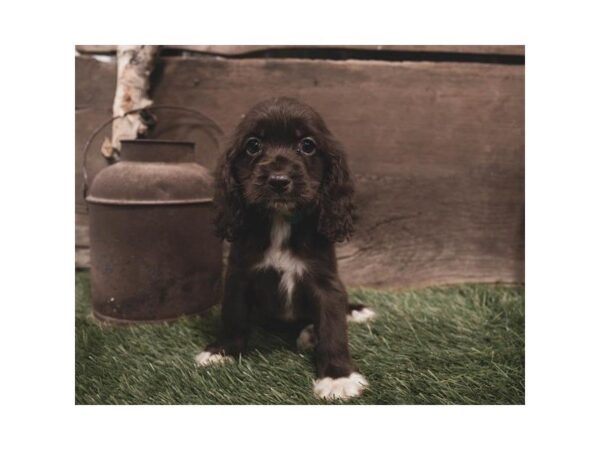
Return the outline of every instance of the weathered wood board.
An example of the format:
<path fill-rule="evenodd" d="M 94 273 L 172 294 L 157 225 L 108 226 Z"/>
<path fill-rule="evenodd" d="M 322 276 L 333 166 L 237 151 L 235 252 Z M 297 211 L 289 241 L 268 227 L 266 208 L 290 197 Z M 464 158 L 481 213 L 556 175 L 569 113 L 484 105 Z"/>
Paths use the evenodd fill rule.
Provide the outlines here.
<path fill-rule="evenodd" d="M 405 287 L 462 282 L 524 282 L 524 65 L 454 63 L 251 59 L 235 60 L 207 57 L 163 57 L 152 82 L 155 104 L 175 104 L 200 109 L 229 133 L 246 110 L 256 102 L 270 96 L 283 95 L 296 97 L 319 109 L 333 131 L 346 146 L 358 190 L 357 199 L 360 217 L 354 240 L 338 248 L 342 276 L 350 286 Z M 91 129 L 110 116 L 116 69 L 114 63 L 81 56 L 76 61 L 76 117 L 77 165 L 81 162 L 79 151 Z M 196 140 L 198 160 L 212 169 L 224 141 L 189 117 L 159 114 L 159 124 L 152 137 Z M 77 245 L 81 255 L 87 245 L 85 208 L 80 196 L 81 172 L 77 169 Z M 92 148 L 90 171 L 93 176 L 105 163 L 99 154 L 100 138 Z"/>
<path fill-rule="evenodd" d="M 411 52 L 432 52 L 455 53 L 486 54 L 511 55 L 525 55 L 525 47 L 521 45 L 427 45 L 336 45 L 323 46 L 321 45 L 317 48 L 335 48 L 361 50 L 387 50 Z M 278 46 L 254 45 L 166 45 L 165 48 L 176 50 L 207 53 L 216 55 L 231 56 L 238 56 L 260 51 L 275 49 L 308 48 L 312 46 L 302 46 L 282 45 Z M 77 45 L 76 50 L 81 53 L 86 53 L 91 54 L 100 53 L 105 54 L 116 53 L 116 45 Z"/>

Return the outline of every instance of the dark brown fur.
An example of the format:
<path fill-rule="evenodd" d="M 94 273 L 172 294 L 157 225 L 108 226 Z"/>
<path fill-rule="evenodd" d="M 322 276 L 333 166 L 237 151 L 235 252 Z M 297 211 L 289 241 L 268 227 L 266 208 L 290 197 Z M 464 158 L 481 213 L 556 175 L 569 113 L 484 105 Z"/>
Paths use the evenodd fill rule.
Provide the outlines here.
<path fill-rule="evenodd" d="M 237 355 L 245 351 L 247 338 L 252 323 L 267 323 L 281 320 L 286 299 L 279 286 L 281 273 L 274 269 L 256 270 L 270 245 L 272 224 L 275 216 L 290 221 L 291 233 L 286 249 L 305 264 L 307 271 L 294 285 L 292 300 L 293 308 L 293 324 L 298 329 L 307 324 L 314 323 L 317 340 L 315 351 L 318 377 L 346 377 L 354 370 L 348 348 L 346 313 L 361 306 L 348 304 L 346 291 L 338 275 L 334 243 L 349 238 L 353 230 L 354 210 L 352 199 L 354 191 L 344 152 L 318 113 L 308 106 L 290 98 L 276 98 L 261 102 L 249 111 L 238 126 L 216 172 L 217 234 L 231 242 L 222 308 L 223 338 L 207 347 L 207 351 L 229 355 Z M 274 185 L 278 176 L 286 186 Z M 313 140 L 315 153 L 310 153 Z"/>

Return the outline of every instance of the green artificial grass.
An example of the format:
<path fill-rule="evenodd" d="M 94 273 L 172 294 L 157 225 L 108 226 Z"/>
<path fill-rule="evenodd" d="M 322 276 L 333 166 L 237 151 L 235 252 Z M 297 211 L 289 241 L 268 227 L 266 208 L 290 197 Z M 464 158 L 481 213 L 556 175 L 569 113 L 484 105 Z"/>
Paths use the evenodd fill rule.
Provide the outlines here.
<path fill-rule="evenodd" d="M 350 290 L 351 301 L 369 304 L 379 315 L 369 324 L 350 323 L 349 330 L 351 352 L 358 367 L 371 384 L 363 396 L 343 403 L 354 404 L 524 404 L 524 288 L 466 285 L 454 287 L 395 292 L 361 289 Z M 185 318 L 167 325 L 140 325 L 125 327 L 101 325 L 90 316 L 89 273 L 79 271 L 76 276 L 76 404 L 324 404 L 312 396 L 313 364 L 311 353 L 298 354 L 293 340 L 261 331 L 254 333 L 250 341 L 251 352 L 233 364 L 209 368 L 195 368 L 193 356 L 215 337 L 219 327 L 218 308 L 213 308 L 206 318 Z"/>

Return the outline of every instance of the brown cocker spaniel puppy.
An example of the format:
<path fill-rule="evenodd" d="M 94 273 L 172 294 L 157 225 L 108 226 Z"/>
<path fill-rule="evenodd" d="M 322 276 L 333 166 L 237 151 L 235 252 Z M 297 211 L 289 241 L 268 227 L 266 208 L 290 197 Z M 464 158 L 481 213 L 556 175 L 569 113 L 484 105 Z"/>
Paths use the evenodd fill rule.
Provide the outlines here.
<path fill-rule="evenodd" d="M 310 107 L 291 98 L 276 98 L 259 103 L 249 111 L 238 126 L 217 170 L 215 201 L 218 209 L 217 230 L 220 236 L 232 242 L 229 256 L 222 307 L 223 334 L 221 338 L 196 356 L 196 363 L 201 366 L 228 361 L 246 350 L 246 343 L 251 324 L 283 324 L 299 333 L 297 344 L 301 350 L 315 349 L 317 371 L 314 392 L 318 398 L 343 399 L 360 395 L 368 383 L 355 369 L 349 353 L 347 333 L 347 320 L 364 321 L 374 316 L 373 311 L 361 305 L 349 305 L 345 289 L 338 275 L 334 243 L 348 239 L 353 229 L 354 206 L 352 200 L 354 191 L 344 152 L 329 131 L 320 115 Z"/>

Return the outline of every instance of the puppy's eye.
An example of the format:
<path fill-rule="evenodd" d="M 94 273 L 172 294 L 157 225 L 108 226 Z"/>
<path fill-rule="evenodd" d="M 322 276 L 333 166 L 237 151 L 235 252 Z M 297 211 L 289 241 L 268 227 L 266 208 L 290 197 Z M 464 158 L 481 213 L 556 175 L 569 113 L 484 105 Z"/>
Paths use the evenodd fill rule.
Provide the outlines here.
<path fill-rule="evenodd" d="M 306 155 L 311 155 L 315 153 L 316 149 L 316 143 L 313 138 L 306 137 L 308 138 L 303 138 L 300 143 L 300 152 Z"/>
<path fill-rule="evenodd" d="M 247 154 L 251 156 L 255 156 L 261 152 L 262 148 L 260 140 L 256 138 L 252 137 L 247 140 L 244 147 Z"/>

